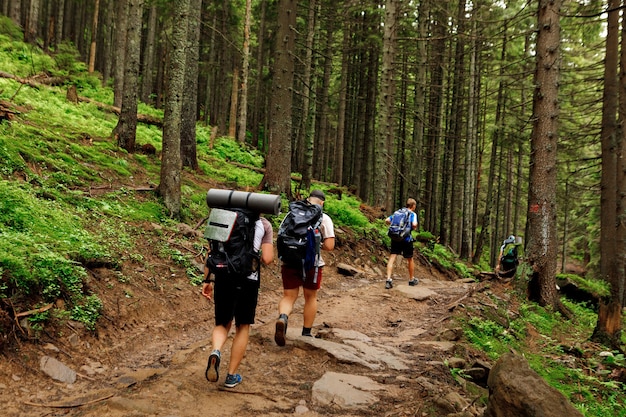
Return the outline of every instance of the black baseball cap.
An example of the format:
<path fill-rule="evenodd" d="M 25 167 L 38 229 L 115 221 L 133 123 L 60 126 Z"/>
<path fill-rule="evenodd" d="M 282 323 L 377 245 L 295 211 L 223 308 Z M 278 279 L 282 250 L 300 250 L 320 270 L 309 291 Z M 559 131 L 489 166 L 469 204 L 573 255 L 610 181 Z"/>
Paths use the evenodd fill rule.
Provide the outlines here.
<path fill-rule="evenodd" d="M 322 190 L 316 189 L 314 190 L 312 190 L 310 194 L 310 197 L 315 197 L 323 201 L 325 201 L 325 195 Z"/>

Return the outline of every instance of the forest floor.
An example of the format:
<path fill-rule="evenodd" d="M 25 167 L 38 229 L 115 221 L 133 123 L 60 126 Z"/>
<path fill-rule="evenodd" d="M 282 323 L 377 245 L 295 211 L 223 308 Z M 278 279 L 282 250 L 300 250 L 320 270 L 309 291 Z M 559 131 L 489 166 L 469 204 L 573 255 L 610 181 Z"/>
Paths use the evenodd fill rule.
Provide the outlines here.
<path fill-rule="evenodd" d="M 321 339 L 333 338 L 333 329 L 357 331 L 369 337 L 408 366 L 404 369 L 382 366 L 377 369 L 337 359 L 323 349 L 302 342 L 290 332 L 286 347 L 278 347 L 273 340 L 277 306 L 282 291 L 278 262 L 264 269 L 257 313 L 246 355 L 240 367 L 244 382 L 234 389 L 223 389 L 223 382 L 229 357 L 231 337 L 224 349 L 219 383 L 209 383 L 204 375 L 211 344 L 214 305 L 200 296 L 200 288 L 191 285 L 180 266 L 163 264 L 161 259 L 152 256 L 155 234 L 151 225 L 146 225 L 145 247 L 136 249 L 144 256 L 144 265 L 125 264 L 121 272 L 126 278 L 120 282 L 120 271 L 101 269 L 92 271 L 89 287 L 104 300 L 104 315 L 95 334 L 69 322 L 65 328 L 48 329 L 41 334 L 41 343 L 20 342 L 17 349 L 4 355 L 0 369 L 0 400 L 4 416 L 212 416 L 239 415 L 284 416 L 289 415 L 420 416 L 443 415 L 434 405 L 433 391 L 424 386 L 424 378 L 439 386 L 441 395 L 463 390 L 443 363 L 454 355 L 465 357 L 473 355 L 461 343 L 434 342 L 447 327 L 455 328 L 451 313 L 456 301 L 471 302 L 473 290 L 483 284 L 455 281 L 418 261 L 416 275 L 422 280 L 417 287 L 408 287 L 406 280 L 406 261 L 398 262 L 395 272 L 395 286 L 391 291 L 384 288 L 383 264 L 365 266 L 369 271 L 352 277 L 339 274 L 335 265 L 340 262 L 354 264 L 366 259 L 384 259 L 385 250 L 364 241 L 348 242 L 340 229 L 336 251 L 325 254 L 327 261 L 314 330 Z M 347 410 L 339 404 L 317 404 L 312 399 L 312 387 L 327 371 L 366 376 L 383 386 L 374 393 L 376 400 L 367 406 Z M 53 356 L 79 373 L 74 384 L 58 383 L 40 371 L 40 358 L 44 356 Z M 299 331 L 302 325 L 302 301 L 300 297 L 290 318 L 290 330 Z M 426 299 L 418 302 L 409 290 L 432 291 Z"/>

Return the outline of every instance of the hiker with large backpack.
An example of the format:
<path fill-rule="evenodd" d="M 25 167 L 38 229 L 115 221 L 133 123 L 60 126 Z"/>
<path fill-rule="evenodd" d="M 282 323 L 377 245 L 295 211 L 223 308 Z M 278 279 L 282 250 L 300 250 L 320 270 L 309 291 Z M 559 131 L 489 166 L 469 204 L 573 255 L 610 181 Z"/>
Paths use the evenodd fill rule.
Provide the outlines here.
<path fill-rule="evenodd" d="M 413 239 L 410 232 L 418 229 L 418 220 L 415 211 L 417 203 L 415 199 L 409 197 L 405 207 L 396 211 L 390 216 L 386 218 L 386 224 L 389 225 L 388 235 L 391 239 L 391 254 L 387 266 L 387 276 L 385 288 L 390 290 L 393 286 L 392 273 L 397 255 L 402 255 L 407 261 L 408 265 L 409 279 L 408 283 L 411 287 L 417 285 L 419 281 L 414 275 L 414 261 L 413 256 L 414 252 Z"/>
<path fill-rule="evenodd" d="M 334 249 L 335 243 L 334 225 L 331 218 L 322 211 L 325 200 L 325 194 L 320 190 L 313 190 L 307 200 L 290 202 L 290 209 L 278 230 L 277 245 L 278 257 L 282 261 L 281 272 L 283 284 L 283 296 L 280 301 L 278 307 L 279 316 L 276 322 L 274 339 L 278 346 L 284 346 L 286 342 L 286 336 L 289 316 L 299 295 L 299 288 L 303 288 L 304 303 L 302 336 L 312 336 L 311 332 L 317 311 L 317 293 L 321 286 L 322 280 L 322 271 L 325 263 L 320 254 L 320 250 L 330 251 Z"/>
<path fill-rule="evenodd" d="M 222 348 L 227 340 L 234 319 L 236 329 L 231 348 L 228 370 L 224 383 L 226 388 L 232 388 L 242 383 L 242 377 L 237 372 L 246 350 L 249 338 L 250 327 L 254 322 L 260 284 L 260 263 L 267 265 L 274 261 L 273 232 L 271 223 L 254 211 L 236 207 L 212 208 L 205 235 L 209 241 L 210 247 L 205 263 L 202 295 L 210 301 L 214 301 L 215 315 L 215 326 L 212 333 L 212 349 L 205 373 L 206 379 L 211 382 L 218 382 Z"/>
<path fill-rule="evenodd" d="M 512 235 L 504 240 L 499 252 L 498 261 L 495 270 L 496 276 L 503 278 L 509 278 L 515 276 L 518 264 L 519 264 L 518 253 L 518 245 L 516 236 Z"/>

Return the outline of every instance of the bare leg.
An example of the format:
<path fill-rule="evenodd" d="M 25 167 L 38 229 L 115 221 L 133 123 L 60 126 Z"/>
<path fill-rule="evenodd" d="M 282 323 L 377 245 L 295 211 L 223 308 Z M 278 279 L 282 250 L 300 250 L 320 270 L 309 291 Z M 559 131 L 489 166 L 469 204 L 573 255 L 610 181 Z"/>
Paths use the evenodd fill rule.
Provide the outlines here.
<path fill-rule="evenodd" d="M 317 310 L 317 290 L 303 288 L 304 296 L 305 301 L 303 315 L 303 327 L 309 328 L 313 327 L 313 325 Z"/>
<path fill-rule="evenodd" d="M 392 273 L 396 258 L 397 255 L 395 254 L 391 254 L 387 265 L 387 280 L 391 280 L 391 277 Z"/>
<path fill-rule="evenodd" d="M 236 330 L 232 345 L 229 365 L 228 368 L 228 374 L 235 374 L 244 356 L 247 346 L 249 338 L 250 324 L 246 324 L 244 325 L 239 325 Z"/>
<path fill-rule="evenodd" d="M 294 289 L 284 289 L 284 293 L 282 298 L 280 301 L 278 306 L 279 314 L 286 314 L 288 317 L 291 312 L 299 294 L 299 287 Z"/>
<path fill-rule="evenodd" d="M 407 258 L 408 264 L 409 280 L 413 279 L 414 277 L 414 260 L 411 256 L 411 258 Z"/>
<path fill-rule="evenodd" d="M 227 326 L 219 325 L 215 326 L 213 330 L 212 337 L 212 344 L 214 350 L 221 350 L 228 337 L 228 334 L 232 324 L 232 320 Z"/>

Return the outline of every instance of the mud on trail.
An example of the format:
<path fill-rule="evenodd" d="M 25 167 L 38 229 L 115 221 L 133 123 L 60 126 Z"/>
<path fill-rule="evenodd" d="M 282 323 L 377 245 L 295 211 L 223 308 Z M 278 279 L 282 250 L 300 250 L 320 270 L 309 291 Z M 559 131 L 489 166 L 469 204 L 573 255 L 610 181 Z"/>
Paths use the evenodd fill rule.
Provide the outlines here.
<path fill-rule="evenodd" d="M 232 337 L 223 349 L 219 383 L 209 383 L 204 375 L 211 346 L 211 333 L 213 326 L 213 305 L 200 295 L 200 288 L 190 285 L 183 268 L 149 255 L 159 234 L 146 234 L 143 264 L 125 264 L 121 272 L 104 269 L 92 270 L 88 286 L 104 301 L 104 315 L 95 334 L 71 322 L 57 328 L 44 330 L 37 344 L 20 341 L 16 348 L 0 357 L 0 402 L 3 416 L 41 417 L 46 416 L 283 416 L 292 415 L 313 416 L 330 415 L 353 416 L 424 416 L 447 415 L 436 408 L 437 396 L 462 389 L 443 362 L 453 356 L 470 355 L 460 343 L 434 342 L 445 328 L 454 326 L 450 307 L 468 295 L 478 284 L 452 280 L 431 266 L 416 261 L 416 274 L 421 280 L 418 287 L 407 287 L 406 261 L 399 260 L 394 271 L 394 289 L 384 290 L 384 264 L 367 264 L 372 259 L 386 259 L 386 249 L 364 242 L 347 244 L 339 232 L 337 250 L 324 254 L 327 263 L 313 332 L 322 340 L 341 341 L 335 330 L 359 332 L 407 366 L 403 370 L 384 365 L 371 367 L 337 358 L 327 350 L 302 341 L 295 333 L 288 333 L 287 346 L 278 348 L 273 339 L 278 302 L 282 294 L 278 261 L 263 269 L 256 323 L 252 327 L 248 348 L 239 370 L 244 382 L 232 390 L 223 388 Z M 346 408 L 341 404 L 316 402 L 312 393 L 314 385 L 327 371 L 367 377 L 379 384 L 373 403 L 361 408 Z M 57 382 L 40 371 L 40 359 L 45 356 L 54 357 L 78 373 L 74 384 Z M 299 332 L 302 326 L 302 299 L 301 295 L 290 318 L 289 331 Z M 353 276 L 339 275 L 336 266 L 340 261 L 363 269 L 364 273 Z M 419 287 L 421 291 L 433 290 L 421 302 L 407 291 Z"/>

